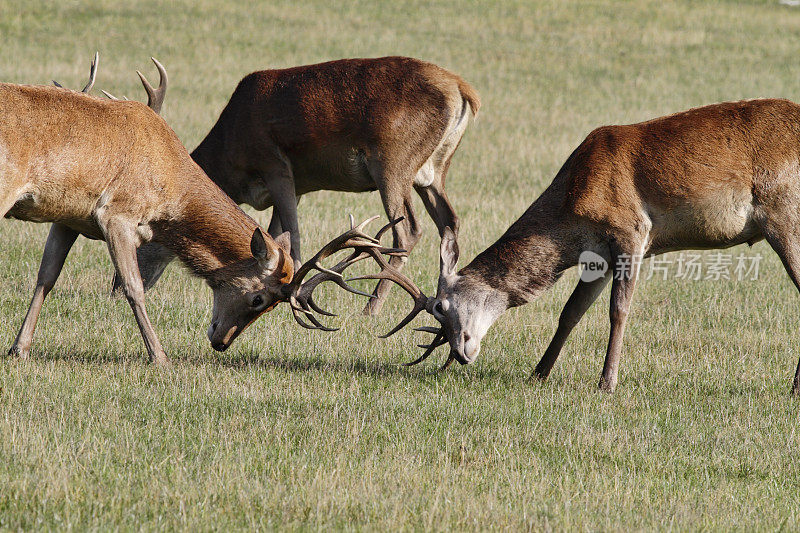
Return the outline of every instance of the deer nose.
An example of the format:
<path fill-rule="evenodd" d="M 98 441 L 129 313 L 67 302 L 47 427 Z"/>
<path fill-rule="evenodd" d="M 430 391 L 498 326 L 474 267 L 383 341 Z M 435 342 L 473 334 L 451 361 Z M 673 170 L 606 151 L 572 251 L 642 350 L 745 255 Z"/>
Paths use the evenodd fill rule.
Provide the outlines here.
<path fill-rule="evenodd" d="M 218 326 L 218 322 L 214 321 L 216 322 L 212 322 L 208 329 L 207 334 L 207 335 L 210 341 L 211 340 Z"/>

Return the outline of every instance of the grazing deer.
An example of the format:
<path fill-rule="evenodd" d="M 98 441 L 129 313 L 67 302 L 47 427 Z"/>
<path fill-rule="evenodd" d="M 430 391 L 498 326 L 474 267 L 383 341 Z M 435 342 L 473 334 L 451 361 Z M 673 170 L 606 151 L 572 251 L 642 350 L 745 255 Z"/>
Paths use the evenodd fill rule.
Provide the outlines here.
<path fill-rule="evenodd" d="M 416 190 L 441 234 L 447 226 L 457 230 L 458 220 L 444 190 L 444 184 L 450 161 L 465 131 L 470 113 L 476 114 L 480 106 L 478 94 L 462 78 L 436 65 L 402 56 L 371 59 L 350 59 L 285 69 L 261 71 L 250 74 L 241 81 L 213 128 L 191 155 L 208 176 L 239 204 L 248 204 L 259 210 L 274 206 L 268 231 L 272 237 L 289 230 L 292 255 L 297 265 L 300 260 L 300 237 L 296 206 L 301 195 L 318 190 L 333 190 L 353 192 L 379 191 L 390 220 L 404 219 L 393 228 L 394 247 L 411 251 L 422 233 L 412 206 L 411 188 Z M 139 262 L 146 289 L 154 284 L 173 257 L 170 250 L 153 242 L 139 249 Z M 364 312 L 378 314 L 391 285 L 380 281 Z M 400 270 L 406 257 L 395 256 L 389 261 Z"/>
<path fill-rule="evenodd" d="M 592 132 L 569 157 L 548 188 L 498 240 L 460 271 L 456 271 L 458 249 L 454 232 L 445 231 L 440 250 L 441 260 L 437 296 L 429 299 L 409 279 L 385 265 L 378 277 L 399 282 L 415 299 L 414 309 L 390 334 L 403 327 L 425 308 L 440 322 L 441 328 L 420 328 L 436 335 L 418 363 L 441 344 L 450 343 L 449 365 L 454 359 L 465 365 L 476 361 L 482 338 L 496 319 L 507 309 L 529 302 L 554 284 L 565 270 L 577 264 L 583 250 L 599 254 L 611 268 L 595 281 L 580 281 L 563 309 L 556 333 L 532 375 L 546 379 L 571 331 L 611 278 L 610 335 L 599 388 L 610 393 L 616 388 L 623 335 L 642 258 L 676 250 L 725 248 L 743 243 L 752 244 L 765 238 L 782 260 L 792 281 L 800 290 L 800 106 L 787 100 L 763 99 L 711 105 L 632 125 L 602 127 Z M 800 363 L 793 382 L 793 393 L 800 394 Z"/>
<path fill-rule="evenodd" d="M 205 279 L 213 290 L 213 312 L 208 337 L 215 350 L 225 350 L 250 323 L 281 301 L 289 301 L 299 323 L 302 315 L 324 330 L 310 312 L 318 308 L 312 300 L 312 289 L 327 279 L 357 293 L 340 279 L 343 269 L 366 256 L 364 248 L 376 249 L 394 256 L 400 252 L 380 247 L 379 241 L 363 233 L 365 222 L 333 240 L 295 273 L 287 233 L 272 239 L 202 172 L 164 121 L 153 110 L 137 102 L 111 102 L 62 88 L 4 84 L 0 84 L 0 216 L 36 222 L 52 222 L 29 311 L 10 352 L 28 357 L 35 326 L 43 301 L 56 282 L 69 251 L 78 235 L 105 241 L 123 289 L 135 315 L 151 361 L 162 364 L 168 361 L 145 310 L 144 289 L 135 254 L 138 245 L 152 241 L 166 247 L 196 275 Z M 332 269 L 323 268 L 320 261 L 343 248 L 354 248 L 353 255 Z M 304 277 L 315 268 L 320 273 L 303 282 Z"/>

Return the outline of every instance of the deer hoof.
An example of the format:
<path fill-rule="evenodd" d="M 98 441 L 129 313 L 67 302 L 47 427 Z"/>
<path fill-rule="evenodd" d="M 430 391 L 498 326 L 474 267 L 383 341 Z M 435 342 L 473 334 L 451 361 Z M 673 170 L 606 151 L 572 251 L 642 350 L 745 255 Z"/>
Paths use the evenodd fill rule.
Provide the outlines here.
<path fill-rule="evenodd" d="M 152 357 L 151 361 L 154 366 L 162 368 L 169 367 L 171 364 L 165 353 L 162 352 L 153 358 Z"/>
<path fill-rule="evenodd" d="M 17 357 L 21 359 L 27 359 L 29 355 L 29 350 L 20 348 L 19 346 L 15 344 L 8 350 L 7 355 L 10 357 Z"/>
<path fill-rule="evenodd" d="M 614 393 L 616 386 L 616 382 L 611 380 L 601 377 L 598 387 L 600 391 L 610 394 Z"/>

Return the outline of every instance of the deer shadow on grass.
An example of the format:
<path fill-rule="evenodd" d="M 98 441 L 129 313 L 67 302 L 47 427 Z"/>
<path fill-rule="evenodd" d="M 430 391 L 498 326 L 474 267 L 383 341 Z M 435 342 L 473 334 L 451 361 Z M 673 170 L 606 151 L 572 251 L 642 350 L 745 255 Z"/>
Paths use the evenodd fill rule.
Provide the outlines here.
<path fill-rule="evenodd" d="M 339 359 L 318 357 L 312 354 L 306 356 L 263 352 L 249 350 L 227 354 L 208 351 L 184 352 L 173 350 L 168 355 L 170 362 L 175 365 L 218 367 L 239 371 L 256 368 L 296 374 L 303 373 L 326 373 L 358 375 L 378 379 L 398 378 L 426 383 L 450 380 L 467 382 L 476 381 L 495 381 L 514 386 L 526 386 L 527 374 L 512 370 L 480 365 L 467 368 L 455 365 L 444 371 L 439 371 L 440 363 L 425 363 L 411 368 L 403 366 L 402 361 L 365 360 L 361 358 L 343 357 Z M 144 367 L 151 366 L 144 351 L 122 351 L 118 352 L 83 350 L 66 347 L 52 346 L 42 350 L 33 349 L 29 357 L 23 362 L 16 356 L 7 355 L 4 349 L 0 355 L 0 362 L 11 363 L 17 361 L 28 363 L 61 361 L 75 364 L 114 365 L 133 365 L 140 364 Z M 163 370 L 169 372 L 169 366 Z"/>
<path fill-rule="evenodd" d="M 134 364 L 138 362 L 144 365 L 148 364 L 147 354 L 143 352 L 102 352 L 54 347 L 44 350 L 32 349 L 30 355 L 25 359 L 21 359 L 16 355 L 8 354 L 6 350 L 0 351 L 0 361 L 8 363 L 20 362 L 30 364 L 38 362 L 70 362 L 78 364 L 96 364 L 100 365 L 119 364 Z"/>
<path fill-rule="evenodd" d="M 520 382 L 519 374 L 495 368 L 463 368 L 454 366 L 444 371 L 439 371 L 440 364 L 421 365 L 413 368 L 406 367 L 400 362 L 358 359 L 354 358 L 330 359 L 312 356 L 299 356 L 284 354 L 265 354 L 252 350 L 236 353 L 231 357 L 220 355 L 204 358 L 200 363 L 220 366 L 231 369 L 262 368 L 290 373 L 329 372 L 340 374 L 352 374 L 377 378 L 386 378 L 397 377 L 425 382 L 449 379 L 468 381 L 483 380 L 497 380 L 505 382 Z"/>

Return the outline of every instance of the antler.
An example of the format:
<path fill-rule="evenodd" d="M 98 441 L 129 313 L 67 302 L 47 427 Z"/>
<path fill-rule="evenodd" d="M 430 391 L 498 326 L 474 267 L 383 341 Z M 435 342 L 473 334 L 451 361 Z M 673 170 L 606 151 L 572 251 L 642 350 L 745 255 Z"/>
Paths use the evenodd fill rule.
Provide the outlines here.
<path fill-rule="evenodd" d="M 374 238 L 364 232 L 364 228 L 378 216 L 366 220 L 356 226 L 351 214 L 350 219 L 351 229 L 331 241 L 298 269 L 290 283 L 284 286 L 285 297 L 290 304 L 294 318 L 302 327 L 327 331 L 334 331 L 339 328 L 330 328 L 323 325 L 313 316 L 312 311 L 327 316 L 336 316 L 320 307 L 313 301 L 313 290 L 325 281 L 332 281 L 349 292 L 368 297 L 374 296 L 356 289 L 345 282 L 342 272 L 351 265 L 369 257 L 378 257 L 382 259 L 381 254 L 394 255 L 404 254 L 404 250 L 380 246 L 380 237 L 402 219 L 392 221 L 379 230 Z M 347 248 L 354 249 L 351 254 L 331 268 L 325 268 L 321 262 L 327 257 Z M 302 280 L 313 270 L 317 269 L 318 273 L 305 282 Z M 304 315 L 308 322 L 300 317 Z"/>
<path fill-rule="evenodd" d="M 96 77 L 97 67 L 99 63 L 99 52 L 96 52 L 93 60 L 90 66 L 90 70 L 89 81 L 81 91 L 83 93 L 89 93 L 93 87 Z M 51 80 L 56 87 L 63 88 L 61 84 L 55 80 Z"/>
<path fill-rule="evenodd" d="M 148 96 L 147 106 L 157 113 L 159 113 L 163 104 L 167 88 L 168 80 L 166 71 L 162 64 L 157 60 L 155 58 L 151 57 L 159 73 L 160 80 L 158 88 L 154 90 L 145 77 L 140 71 L 136 71 L 141 81 Z"/>
<path fill-rule="evenodd" d="M 349 279 L 347 281 L 374 279 L 380 280 L 385 279 L 394 282 L 406 291 L 414 299 L 414 305 L 411 311 L 391 330 L 379 338 L 387 338 L 400 330 L 413 320 L 423 310 L 431 311 L 430 307 L 436 304 L 436 299 L 428 296 L 409 278 L 388 263 L 384 257 L 373 249 L 368 249 L 364 251 L 375 260 L 381 266 L 381 271 L 375 274 L 368 274 Z M 434 334 L 434 339 L 430 344 L 417 346 L 426 350 L 418 359 L 408 363 L 404 363 L 404 366 L 412 366 L 420 363 L 429 357 L 436 348 L 447 343 L 447 339 L 444 326 L 438 328 L 426 326 L 413 329 L 419 331 Z M 451 365 L 454 358 L 452 352 L 440 370 L 445 370 Z M 393 222 L 398 223 L 401 218 Z"/>
<path fill-rule="evenodd" d="M 375 274 L 368 274 L 349 279 L 349 281 L 372 279 L 380 280 L 384 279 L 389 280 L 395 283 L 405 290 L 414 300 L 414 305 L 411 311 L 400 323 L 387 333 L 379 337 L 382 338 L 387 338 L 400 330 L 410 322 L 422 311 L 427 309 L 429 303 L 433 304 L 435 299 L 431 298 L 424 294 L 421 290 L 414 282 L 392 266 L 379 254 L 367 251 L 379 265 L 381 267 L 381 271 Z"/>
<path fill-rule="evenodd" d="M 117 101 L 121 100 L 128 101 L 127 97 L 124 96 L 121 98 L 116 97 L 112 94 L 106 91 L 101 89 L 101 92 L 108 98 L 112 100 Z"/>

